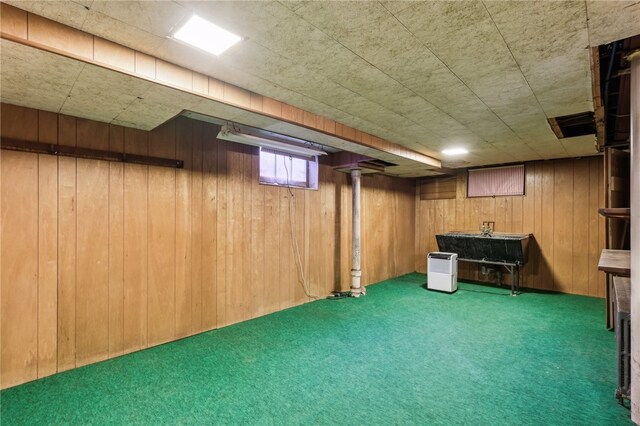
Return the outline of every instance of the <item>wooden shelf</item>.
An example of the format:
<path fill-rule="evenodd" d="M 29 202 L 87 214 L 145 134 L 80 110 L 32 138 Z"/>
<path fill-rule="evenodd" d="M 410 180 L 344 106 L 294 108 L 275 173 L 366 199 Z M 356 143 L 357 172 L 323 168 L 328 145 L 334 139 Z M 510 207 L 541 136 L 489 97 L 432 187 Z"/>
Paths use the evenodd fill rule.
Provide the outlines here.
<path fill-rule="evenodd" d="M 630 217 L 630 208 L 599 208 L 598 213 L 603 216 L 608 218 L 629 219 Z"/>
<path fill-rule="evenodd" d="M 598 265 L 599 270 L 609 274 L 620 276 L 630 276 L 630 250 L 624 250 L 604 249 L 601 254 Z"/>

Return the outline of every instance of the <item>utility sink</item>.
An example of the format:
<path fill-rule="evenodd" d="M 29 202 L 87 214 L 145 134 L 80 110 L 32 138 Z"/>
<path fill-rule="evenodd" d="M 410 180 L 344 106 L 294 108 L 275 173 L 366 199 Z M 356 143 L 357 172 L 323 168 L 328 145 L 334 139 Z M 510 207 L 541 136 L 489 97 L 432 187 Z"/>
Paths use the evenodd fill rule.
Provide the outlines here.
<path fill-rule="evenodd" d="M 494 233 L 491 235 L 486 235 L 476 232 L 451 232 L 444 234 L 437 234 L 436 238 L 440 252 L 457 253 L 460 259 L 495 262 L 522 265 L 526 264 L 528 260 L 528 251 L 529 241 L 531 234 Z"/>

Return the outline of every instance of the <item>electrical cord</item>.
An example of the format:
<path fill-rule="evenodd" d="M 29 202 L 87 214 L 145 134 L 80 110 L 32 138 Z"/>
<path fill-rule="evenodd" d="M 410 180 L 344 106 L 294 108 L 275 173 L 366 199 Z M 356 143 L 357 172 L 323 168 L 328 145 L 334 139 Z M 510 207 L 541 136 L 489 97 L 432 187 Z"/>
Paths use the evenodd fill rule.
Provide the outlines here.
<path fill-rule="evenodd" d="M 293 244 L 299 276 L 299 282 L 306 296 L 311 299 L 318 300 L 321 298 L 311 294 L 311 293 L 308 289 L 308 284 L 305 276 L 300 254 L 298 242 L 295 233 L 296 226 L 295 219 L 295 196 L 291 188 L 289 181 L 289 171 L 286 162 L 286 157 L 282 156 L 286 174 L 286 186 L 290 194 L 289 203 L 289 215 L 292 244 Z M 292 160 L 291 155 L 288 160 Z"/>

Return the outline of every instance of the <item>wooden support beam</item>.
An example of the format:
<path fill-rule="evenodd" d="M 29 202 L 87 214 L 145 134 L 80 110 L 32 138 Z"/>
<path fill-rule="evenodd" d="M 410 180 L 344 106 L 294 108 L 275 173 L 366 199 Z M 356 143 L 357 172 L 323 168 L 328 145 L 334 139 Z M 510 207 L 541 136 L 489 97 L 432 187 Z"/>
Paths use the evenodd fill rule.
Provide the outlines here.
<path fill-rule="evenodd" d="M 564 138 L 564 135 L 560 127 L 557 122 L 556 118 L 552 117 L 553 118 L 548 118 L 547 120 L 552 130 L 558 139 L 560 139 Z"/>
<path fill-rule="evenodd" d="M 593 101 L 594 111 L 594 119 L 596 126 L 596 146 L 599 151 L 603 150 L 606 140 L 606 133 L 603 101 L 601 96 L 600 77 L 600 64 L 599 47 L 598 46 L 590 48 L 590 57 Z"/>

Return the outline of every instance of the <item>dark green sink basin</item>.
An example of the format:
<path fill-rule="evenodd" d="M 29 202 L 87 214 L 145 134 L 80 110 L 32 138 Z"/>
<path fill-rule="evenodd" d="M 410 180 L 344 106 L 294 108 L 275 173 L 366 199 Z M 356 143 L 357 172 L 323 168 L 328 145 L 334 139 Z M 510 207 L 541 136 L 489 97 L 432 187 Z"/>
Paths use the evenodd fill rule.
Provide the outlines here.
<path fill-rule="evenodd" d="M 436 238 L 438 245 L 440 251 L 444 252 L 457 253 L 460 259 L 501 262 L 524 265 L 528 260 L 528 247 L 531 234 L 519 234 L 495 233 L 490 236 L 486 236 L 479 233 L 465 232 L 451 232 L 444 234 L 437 234 Z"/>

